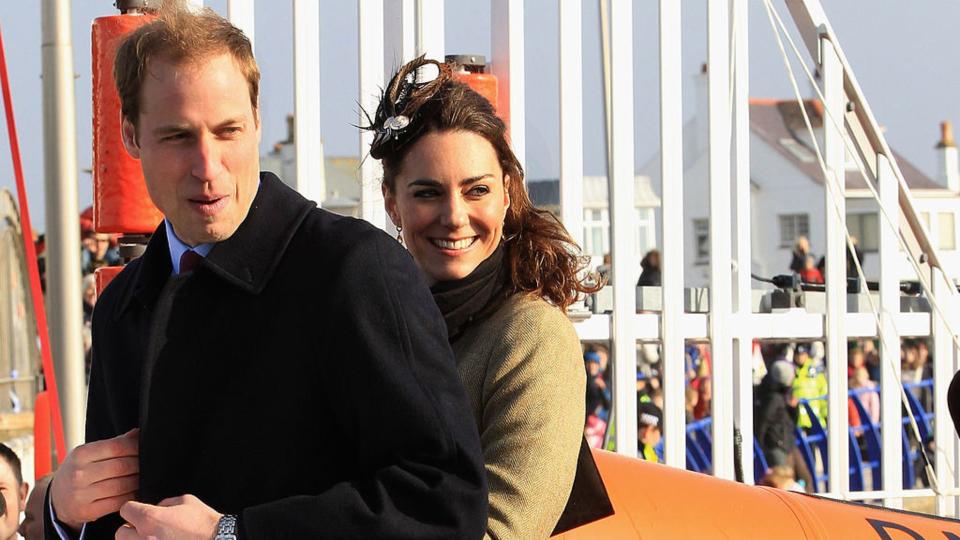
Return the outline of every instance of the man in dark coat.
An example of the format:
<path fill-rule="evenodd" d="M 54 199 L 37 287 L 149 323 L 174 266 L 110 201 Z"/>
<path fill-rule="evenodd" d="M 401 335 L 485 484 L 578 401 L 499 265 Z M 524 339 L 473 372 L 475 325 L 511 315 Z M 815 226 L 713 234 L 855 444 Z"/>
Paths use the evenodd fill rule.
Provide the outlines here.
<path fill-rule="evenodd" d="M 133 34 L 119 49 L 116 72 L 124 112 L 123 133 L 128 152 L 140 160 L 150 195 L 165 216 L 142 257 L 128 265 L 99 298 L 93 320 L 94 351 L 87 412 L 86 444 L 70 453 L 53 480 L 45 509 L 47 538 L 121 539 L 400 538 L 479 538 L 486 526 L 486 484 L 478 434 L 456 372 L 442 318 L 417 267 L 399 244 L 368 223 L 323 212 L 269 173 L 258 173 L 259 122 L 255 92 L 258 76 L 248 40 L 215 14 L 172 11 Z"/>
<path fill-rule="evenodd" d="M 770 466 L 786 465 L 788 457 L 796 445 L 795 430 L 797 415 L 795 404 L 791 403 L 790 394 L 796 373 L 794 366 L 784 360 L 777 360 L 770 365 L 770 369 L 763 379 L 757 393 L 759 403 L 755 425 L 755 436 Z"/>

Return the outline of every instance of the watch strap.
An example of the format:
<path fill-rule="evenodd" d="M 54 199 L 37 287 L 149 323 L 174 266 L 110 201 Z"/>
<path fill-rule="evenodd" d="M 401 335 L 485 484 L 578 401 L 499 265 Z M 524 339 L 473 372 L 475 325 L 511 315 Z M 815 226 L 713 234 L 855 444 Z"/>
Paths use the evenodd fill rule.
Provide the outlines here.
<path fill-rule="evenodd" d="M 236 515 L 223 515 L 218 522 L 215 535 L 214 540 L 237 540 L 238 528 L 238 519 Z"/>

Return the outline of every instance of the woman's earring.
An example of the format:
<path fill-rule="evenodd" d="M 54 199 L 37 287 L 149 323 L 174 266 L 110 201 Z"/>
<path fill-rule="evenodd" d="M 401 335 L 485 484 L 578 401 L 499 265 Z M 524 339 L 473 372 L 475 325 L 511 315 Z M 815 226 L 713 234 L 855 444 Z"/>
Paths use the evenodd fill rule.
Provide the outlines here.
<path fill-rule="evenodd" d="M 396 227 L 397 231 L 397 235 L 396 238 L 398 242 L 402 245 L 404 244 L 402 234 L 402 226 L 398 226 Z"/>

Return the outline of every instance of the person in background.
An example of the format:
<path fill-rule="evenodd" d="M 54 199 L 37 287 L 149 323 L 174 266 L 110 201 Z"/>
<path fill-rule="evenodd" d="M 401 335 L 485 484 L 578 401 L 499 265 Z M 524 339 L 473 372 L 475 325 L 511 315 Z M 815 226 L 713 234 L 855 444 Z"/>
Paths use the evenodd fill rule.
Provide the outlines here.
<path fill-rule="evenodd" d="M 600 369 L 600 374 L 603 379 L 606 386 L 606 391 L 609 398 L 610 394 L 610 389 L 612 385 L 612 370 L 609 369 L 610 349 L 607 345 L 601 343 L 597 343 L 590 346 L 598 354 L 600 359 L 599 363 Z"/>
<path fill-rule="evenodd" d="M 96 278 L 95 274 L 91 273 L 85 275 L 82 280 L 83 310 L 83 320 L 85 324 L 89 324 L 91 320 L 97 296 Z"/>
<path fill-rule="evenodd" d="M 612 285 L 612 257 L 610 253 L 605 253 L 602 258 L 602 263 L 595 269 L 603 282 L 607 285 Z"/>
<path fill-rule="evenodd" d="M 758 390 L 758 406 L 754 428 L 755 436 L 769 465 L 773 467 L 786 464 L 789 456 L 796 444 L 795 431 L 797 420 L 797 408 L 791 405 L 793 384 L 796 374 L 794 367 L 786 360 L 777 360 L 772 363 Z"/>
<path fill-rule="evenodd" d="M 863 351 L 865 356 L 866 366 L 872 381 L 879 382 L 881 377 L 881 369 L 880 364 L 881 360 L 879 354 L 875 341 L 871 339 L 863 340 L 860 346 Z"/>
<path fill-rule="evenodd" d="M 13 450 L 4 444 L 0 443 L 0 496 L 4 505 L 4 511 L 0 518 L 0 540 L 12 540 L 17 537 L 21 510 L 25 508 L 29 484 L 23 480 L 20 459 Z"/>
<path fill-rule="evenodd" d="M 793 381 L 793 394 L 796 398 L 809 400 L 810 406 L 822 426 L 826 427 L 827 411 L 827 400 L 819 399 L 827 394 L 828 386 L 822 364 L 818 363 L 811 355 L 809 345 L 798 345 L 795 349 L 793 360 L 797 370 L 795 379 Z M 813 425 L 805 407 L 799 407 L 797 425 L 804 429 L 808 429 Z"/>
<path fill-rule="evenodd" d="M 489 515 L 486 534 L 492 538 L 544 538 L 554 531 L 569 498 L 582 451 L 593 465 L 583 434 L 585 374 L 579 338 L 564 310 L 579 298 L 600 288 L 578 274 L 589 264 L 560 222 L 548 212 L 534 208 L 525 189 L 523 168 L 509 146 L 505 125 L 485 98 L 454 77 L 450 66 L 420 57 L 402 66 L 390 80 L 368 129 L 374 132 L 369 155 L 383 164 L 382 190 L 386 212 L 397 229 L 398 240 L 405 245 L 423 273 L 444 318 L 457 365 L 481 439 L 489 487 Z"/>
<path fill-rule="evenodd" d="M 97 296 L 96 275 L 92 273 L 84 276 L 82 281 L 83 309 L 83 323 L 82 334 L 85 363 L 85 371 L 88 381 L 92 357 L 92 317 Z"/>
<path fill-rule="evenodd" d="M 800 235 L 797 239 L 792 253 L 792 257 L 789 268 L 794 273 L 800 273 L 805 268 L 807 258 L 810 254 L 810 247 L 808 237 Z"/>
<path fill-rule="evenodd" d="M 118 253 L 116 249 L 112 247 L 110 235 L 106 234 L 97 233 L 91 230 L 86 232 L 81 241 L 83 248 L 81 252 L 81 268 L 84 275 L 89 274 L 102 267 L 118 265 L 120 261 Z"/>
<path fill-rule="evenodd" d="M 857 263 L 862 265 L 863 257 L 863 252 L 859 246 L 859 242 L 856 236 L 851 235 L 849 238 L 854 248 L 854 252 L 850 252 L 849 245 L 846 250 L 846 274 L 848 278 L 858 278 Z"/>
<path fill-rule="evenodd" d="M 862 349 L 858 347 L 852 347 L 848 352 L 848 377 L 853 377 L 854 374 L 858 369 L 866 367 L 866 361 L 864 353 Z"/>
<path fill-rule="evenodd" d="M 594 350 L 588 350 L 584 355 L 584 363 L 587 376 L 586 379 L 586 397 L 585 402 L 588 421 L 590 416 L 595 416 L 601 419 L 605 419 L 610 406 L 610 401 L 606 385 L 603 379 L 600 368 L 600 355 Z"/>
<path fill-rule="evenodd" d="M 698 400 L 694 410 L 695 419 L 699 420 L 708 417 L 711 413 L 712 387 L 712 379 L 707 376 L 703 376 L 696 379 L 694 382 L 699 394 Z"/>
<path fill-rule="evenodd" d="M 646 375 L 642 370 L 637 370 L 635 388 L 638 402 L 648 401 L 651 390 L 648 377 Z"/>
<path fill-rule="evenodd" d="M 658 250 L 654 249 L 646 253 L 641 262 L 642 271 L 637 282 L 637 286 L 660 286 L 662 281 L 661 277 L 660 254 Z"/>
<path fill-rule="evenodd" d="M 849 386 L 850 390 L 865 389 L 869 391 L 858 392 L 857 396 L 871 420 L 874 424 L 878 424 L 880 420 L 880 402 L 879 393 L 876 389 L 878 384 L 869 379 L 869 374 L 866 368 L 860 366 L 849 379 Z M 860 419 L 858 413 L 858 425 Z M 851 419 L 851 426 L 853 424 Z"/>
<path fill-rule="evenodd" d="M 925 343 L 921 349 L 920 340 L 905 340 L 901 349 L 901 382 L 906 383 L 912 383 L 916 384 L 933 377 L 932 366 L 928 361 L 929 355 Z M 932 396 L 928 388 L 915 386 L 908 389 L 919 400 L 926 410 L 931 410 Z"/>
<path fill-rule="evenodd" d="M 685 386 L 685 407 L 686 423 L 689 424 L 696 421 L 695 413 L 694 412 L 699 400 L 699 395 L 698 391 L 690 386 Z"/>
<path fill-rule="evenodd" d="M 809 493 L 813 490 L 812 477 L 796 445 L 796 429 L 798 410 L 798 400 L 793 391 L 796 374 L 794 366 L 787 360 L 780 359 L 773 362 L 758 389 L 758 404 L 755 415 L 754 434 L 770 467 L 786 466 L 801 479 Z"/>
<path fill-rule="evenodd" d="M 824 279 L 821 270 L 817 267 L 815 259 L 812 255 L 807 255 L 804 261 L 804 265 L 799 273 L 801 279 L 804 283 L 817 284 L 824 284 Z"/>
<path fill-rule="evenodd" d="M 638 457 L 642 459 L 660 464 L 661 460 L 655 449 L 662 437 L 662 410 L 654 404 L 647 402 L 638 403 L 637 409 L 638 419 Z"/>
<path fill-rule="evenodd" d="M 53 478 L 53 474 L 48 474 L 38 479 L 35 486 L 28 496 L 24 510 L 24 518 L 20 525 L 18 530 L 20 535 L 26 540 L 42 540 L 44 536 L 43 502 L 51 479 Z"/>
<path fill-rule="evenodd" d="M 664 397 L 662 389 L 660 387 L 652 388 L 649 397 L 649 402 L 655 405 L 662 410 L 664 409 Z"/>
<path fill-rule="evenodd" d="M 778 489 L 803 493 L 805 488 L 802 482 L 797 482 L 793 468 L 788 465 L 780 465 L 770 468 L 757 485 L 772 487 Z"/>
<path fill-rule="evenodd" d="M 584 364 L 587 375 L 586 390 L 586 417 L 584 425 L 584 435 L 590 448 L 602 448 L 607 428 L 607 421 L 610 405 L 610 394 L 604 380 L 600 365 L 601 360 L 600 355 L 596 350 L 590 349 L 584 355 Z"/>
<path fill-rule="evenodd" d="M 753 386 L 758 386 L 767 372 L 766 360 L 763 355 L 763 349 L 760 343 L 760 341 L 755 339 L 752 344 L 752 378 Z"/>

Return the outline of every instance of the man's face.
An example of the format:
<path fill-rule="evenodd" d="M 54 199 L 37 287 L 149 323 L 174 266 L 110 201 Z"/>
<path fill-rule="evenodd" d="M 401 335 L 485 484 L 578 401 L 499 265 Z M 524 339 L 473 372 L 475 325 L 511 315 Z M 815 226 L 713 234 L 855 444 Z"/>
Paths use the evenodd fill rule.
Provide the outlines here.
<path fill-rule="evenodd" d="M 5 514 L 0 517 L 0 540 L 12 539 L 16 537 L 19 524 L 19 516 L 25 505 L 28 487 L 26 483 L 18 483 L 14 472 L 5 459 L 0 459 L 0 497 L 3 497 L 5 506 Z"/>
<path fill-rule="evenodd" d="M 638 430 L 638 441 L 643 444 L 650 446 L 655 446 L 660 443 L 661 435 L 659 428 L 645 425 L 641 425 Z"/>
<path fill-rule="evenodd" d="M 189 245 L 223 241 L 230 237 L 246 217 L 258 186 L 260 125 L 257 111 L 251 105 L 247 82 L 231 54 L 224 52 L 199 60 L 177 63 L 160 58 L 150 61 L 141 91 L 141 106 L 137 127 L 125 119 L 123 123 L 123 136 L 128 152 L 141 162 L 147 189 L 152 200 L 170 222 L 178 237 Z"/>

